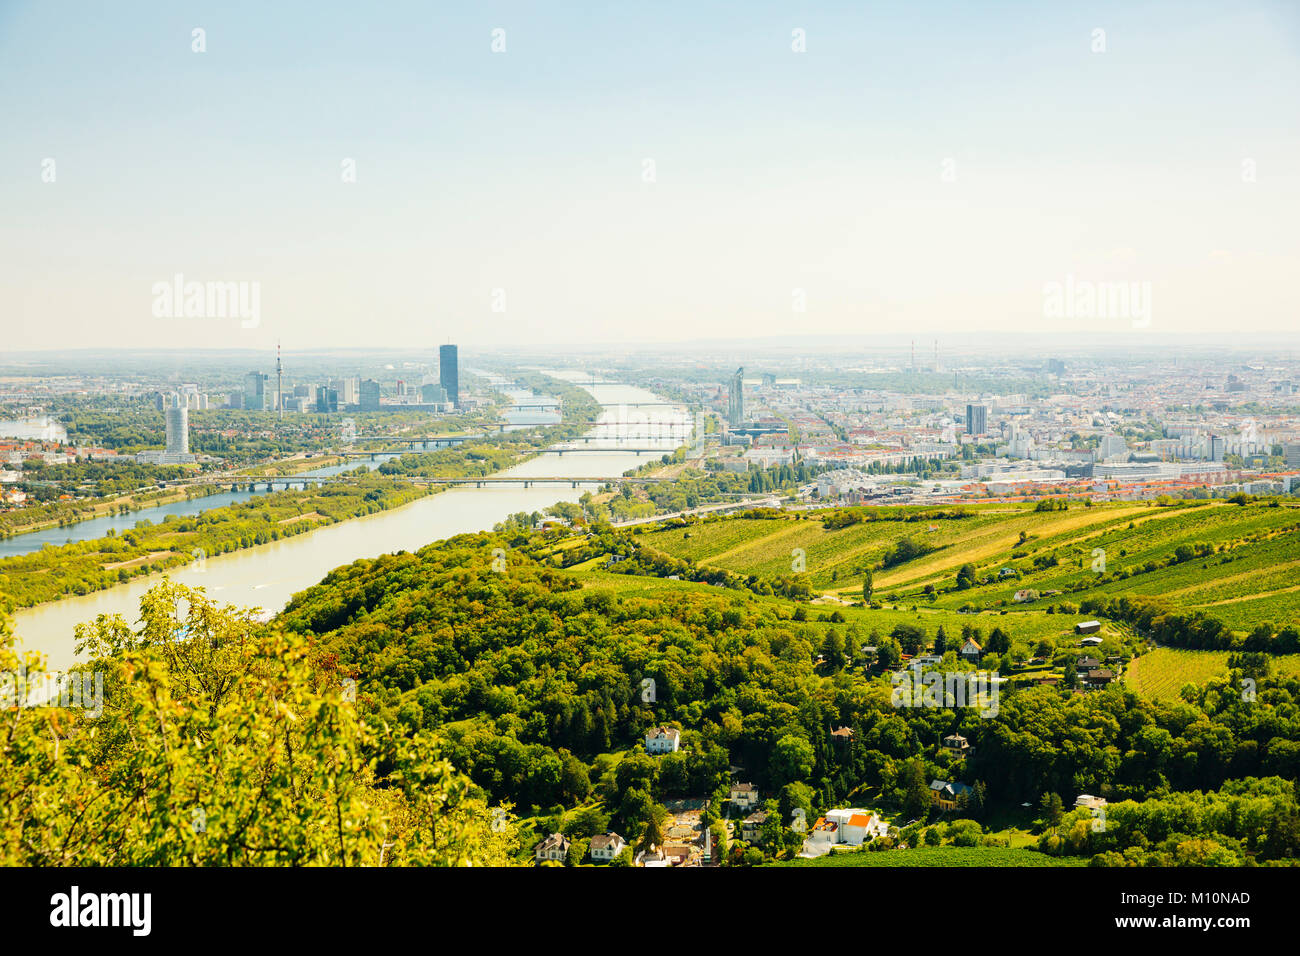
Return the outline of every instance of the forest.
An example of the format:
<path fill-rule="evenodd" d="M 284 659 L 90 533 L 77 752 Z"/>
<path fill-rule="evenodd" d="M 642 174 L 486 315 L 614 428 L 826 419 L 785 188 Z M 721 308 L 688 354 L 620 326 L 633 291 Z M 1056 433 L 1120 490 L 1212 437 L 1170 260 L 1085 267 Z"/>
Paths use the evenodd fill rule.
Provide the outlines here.
<path fill-rule="evenodd" d="M 682 591 L 669 600 L 621 594 L 554 567 L 551 538 L 519 533 L 464 535 L 412 553 L 356 562 L 295 597 L 280 619 L 288 632 L 310 639 L 358 681 L 359 701 L 385 723 L 439 735 L 451 760 L 492 801 L 509 801 L 524 815 L 559 815 L 597 801 L 596 823 L 640 835 L 667 798 L 717 794 L 738 766 L 785 814 L 796 805 L 814 811 L 866 795 L 909 816 L 929 812 L 928 780 L 957 779 L 973 784 L 976 798 L 963 814 L 979 822 L 1053 794 L 1068 807 L 1080 792 L 1142 806 L 1105 840 L 1071 840 L 1073 819 L 1064 813 L 1042 846 L 1043 852 L 1095 856 L 1138 848 L 1137 863 L 1166 860 L 1158 846 L 1172 835 L 1215 844 L 1228 860 L 1289 860 L 1300 846 L 1294 780 L 1300 773 L 1300 681 L 1253 670 L 1259 690 L 1248 699 L 1235 691 L 1241 670 L 1170 702 L 1147 702 L 1120 686 L 1091 694 L 1044 686 L 1007 693 L 996 718 L 983 719 L 976 710 L 891 706 L 888 681 L 862 652 L 870 636 L 859 628 L 797 619 L 792 604 L 732 592 Z M 1262 825 L 1211 813 L 1183 813 L 1172 823 L 1151 801 L 1232 803 L 1248 799 Z M 682 751 L 651 758 L 640 747 L 646 729 L 660 724 L 681 729 Z M 954 732 L 971 740 L 974 755 L 956 756 L 938 745 Z M 778 856 L 790 848 L 779 831 L 766 847 Z M 853 730 L 847 741 L 829 732 L 840 726 Z"/>

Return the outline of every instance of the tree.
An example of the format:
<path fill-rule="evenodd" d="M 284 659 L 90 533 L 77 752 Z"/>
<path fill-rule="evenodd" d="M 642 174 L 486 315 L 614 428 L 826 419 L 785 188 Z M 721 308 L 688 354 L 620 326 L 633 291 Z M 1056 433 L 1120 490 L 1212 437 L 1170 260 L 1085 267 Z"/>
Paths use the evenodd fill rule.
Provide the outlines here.
<path fill-rule="evenodd" d="M 821 653 L 825 661 L 832 671 L 842 670 L 847 662 L 844 639 L 837 628 L 832 627 L 828 629 L 821 646 Z"/>
<path fill-rule="evenodd" d="M 646 823 L 638 849 L 641 851 L 646 851 L 663 846 L 663 832 L 656 814 L 652 813 Z"/>
<path fill-rule="evenodd" d="M 75 708 L 14 708 L 3 715 L 4 748 L 0 748 L 0 805 L 8 811 L 0 828 L 0 865 L 511 865 L 520 842 L 508 808 L 489 808 L 421 730 L 404 737 L 395 727 L 373 725 L 353 699 L 334 660 L 316 655 L 307 640 L 255 622 L 250 612 L 218 606 L 198 590 L 165 581 L 147 593 L 141 603 L 141 624 L 135 631 L 117 614 L 77 628 L 77 645 L 89 658 L 84 671 L 102 676 L 102 712 L 94 720 Z M 21 663 L 0 636 L 0 671 Z"/>
<path fill-rule="evenodd" d="M 864 570 L 863 587 L 862 591 L 864 603 L 871 603 L 873 588 L 873 575 L 870 569 Z"/>
<path fill-rule="evenodd" d="M 787 734 L 778 740 L 772 752 L 769 766 L 774 782 L 779 786 L 792 782 L 805 780 L 811 776 L 815 755 L 811 744 L 804 737 L 791 734 Z"/>
<path fill-rule="evenodd" d="M 903 794 L 902 799 L 903 812 L 905 816 L 919 818 L 926 813 L 930 805 L 930 793 L 921 761 L 913 757 L 904 763 L 900 783 Z"/>
<path fill-rule="evenodd" d="M 970 563 L 964 563 L 958 571 L 956 578 L 956 584 L 959 589 L 968 589 L 976 584 L 976 569 L 974 565 Z"/>
<path fill-rule="evenodd" d="M 1060 795 L 1053 791 L 1044 794 L 1040 802 L 1045 824 L 1054 832 L 1059 828 L 1063 815 L 1063 804 Z"/>

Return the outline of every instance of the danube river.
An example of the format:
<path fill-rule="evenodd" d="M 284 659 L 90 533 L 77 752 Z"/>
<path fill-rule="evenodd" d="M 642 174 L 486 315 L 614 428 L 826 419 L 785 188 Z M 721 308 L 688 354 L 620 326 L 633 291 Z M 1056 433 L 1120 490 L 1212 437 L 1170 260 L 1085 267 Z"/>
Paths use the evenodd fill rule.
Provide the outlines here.
<path fill-rule="evenodd" d="M 400 551 L 414 551 L 431 542 L 461 533 L 486 530 L 512 513 L 541 511 L 559 501 L 576 501 L 585 491 L 597 488 L 600 479 L 617 476 L 687 442 L 692 424 L 685 407 L 662 404 L 654 394 L 628 385 L 584 385 L 604 407 L 600 423 L 589 433 L 599 441 L 571 445 L 562 453 L 549 452 L 501 473 L 497 477 L 588 479 L 575 488 L 570 481 L 533 485 L 458 486 L 393 510 L 332 525 L 310 533 L 217 557 L 168 572 L 174 580 L 206 589 L 211 596 L 223 602 L 280 611 L 292 595 L 321 580 L 330 570 L 357 560 Z M 51 669 L 63 669 L 73 663 L 74 626 L 102 614 L 120 614 L 134 623 L 142 594 L 161 578 L 157 575 L 135 579 L 115 588 L 22 610 L 13 615 L 22 647 L 46 654 Z"/>

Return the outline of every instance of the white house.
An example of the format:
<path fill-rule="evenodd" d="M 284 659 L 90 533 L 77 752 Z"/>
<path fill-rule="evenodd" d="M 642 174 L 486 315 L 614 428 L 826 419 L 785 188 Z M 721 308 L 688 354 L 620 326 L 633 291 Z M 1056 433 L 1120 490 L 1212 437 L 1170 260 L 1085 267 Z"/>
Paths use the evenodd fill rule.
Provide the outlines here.
<path fill-rule="evenodd" d="M 1107 800 L 1103 798 L 1086 794 L 1081 794 L 1077 797 L 1074 805 L 1076 809 L 1085 808 L 1091 810 L 1096 810 L 1107 806 Z"/>
<path fill-rule="evenodd" d="M 859 808 L 830 809 L 826 814 L 826 821 L 838 824 L 839 842 L 854 846 L 859 846 L 878 836 L 887 835 L 888 826 L 879 816 L 867 810 Z"/>
<path fill-rule="evenodd" d="M 593 861 L 608 862 L 617 857 L 627 845 L 623 838 L 619 834 L 612 832 L 595 836 L 591 839 L 589 852 Z"/>
<path fill-rule="evenodd" d="M 759 794 L 757 788 L 752 783 L 732 783 L 729 793 L 729 799 L 738 809 L 747 810 L 755 808 L 759 802 Z"/>
<path fill-rule="evenodd" d="M 645 747 L 648 754 L 660 754 L 678 751 L 680 740 L 680 731 L 674 728 L 662 727 L 656 727 L 647 732 L 645 739 Z"/>
<path fill-rule="evenodd" d="M 552 833 L 541 841 L 535 849 L 535 858 L 539 861 L 552 861 L 565 862 L 571 842 L 561 833 Z"/>
<path fill-rule="evenodd" d="M 861 808 L 842 808 L 831 810 L 817 820 L 799 856 L 813 858 L 825 855 L 836 845 L 859 846 L 877 837 L 887 835 L 888 825 L 877 815 Z"/>

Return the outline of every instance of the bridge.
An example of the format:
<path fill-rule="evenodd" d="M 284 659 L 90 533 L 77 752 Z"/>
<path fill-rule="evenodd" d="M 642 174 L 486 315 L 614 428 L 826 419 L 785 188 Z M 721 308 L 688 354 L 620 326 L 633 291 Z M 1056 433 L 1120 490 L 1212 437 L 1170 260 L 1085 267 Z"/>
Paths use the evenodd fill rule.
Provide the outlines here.
<path fill-rule="evenodd" d="M 666 479 L 639 477 L 632 480 L 623 476 L 491 476 L 428 477 L 416 475 L 397 475 L 392 478 L 417 484 L 440 485 L 473 485 L 480 488 L 490 485 L 509 485 L 527 487 L 538 485 L 568 486 L 575 488 L 585 485 L 595 486 L 633 481 L 640 483 L 655 483 Z M 244 477 L 239 479 L 211 477 L 203 477 L 167 485 L 178 490 L 201 485 L 229 485 L 231 491 L 271 491 L 351 481 L 354 476 L 346 475 L 326 476 L 285 476 L 251 479 Z"/>
<path fill-rule="evenodd" d="M 578 453 L 634 453 L 639 456 L 645 453 L 652 453 L 661 455 L 673 453 L 677 448 L 663 446 L 645 447 L 610 446 L 606 447 L 560 447 L 552 446 L 545 449 L 539 450 L 539 454 L 549 454 L 560 455 Z"/>
<path fill-rule="evenodd" d="M 396 445 L 402 445 L 412 447 L 416 445 L 423 445 L 427 446 L 432 443 L 436 447 L 448 447 L 462 443 L 466 441 L 484 438 L 485 434 L 475 434 L 459 436 L 428 436 L 403 438 L 389 435 L 357 436 L 349 440 L 349 444 L 365 442 L 386 442 Z"/>
<path fill-rule="evenodd" d="M 616 484 L 629 480 L 621 475 L 614 477 L 590 477 L 586 476 L 540 477 L 491 476 L 479 477 L 429 478 L 417 476 L 403 476 L 404 480 L 419 484 L 442 485 L 447 486 L 473 484 L 477 489 L 492 485 L 532 487 L 536 485 L 546 486 L 550 485 L 559 486 L 568 484 L 572 489 L 587 485 L 598 486 L 609 484 Z M 657 482 L 663 479 L 643 479 L 635 479 L 642 482 Z"/>

